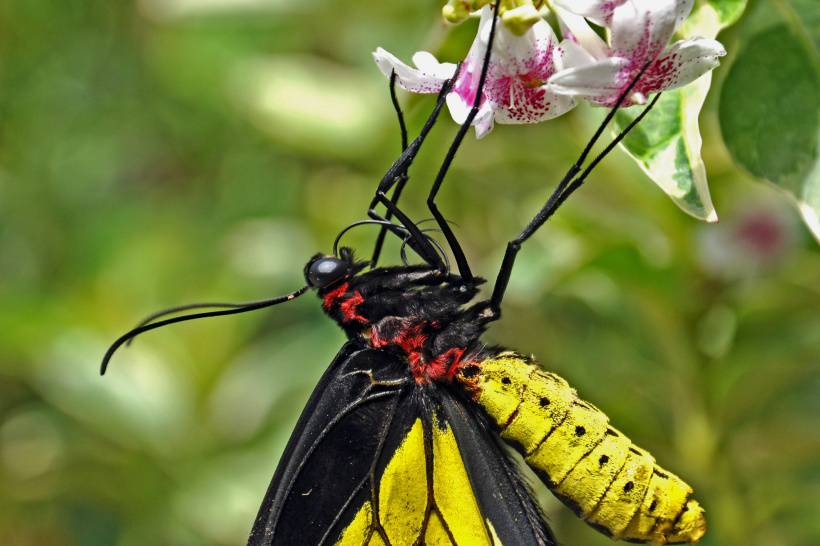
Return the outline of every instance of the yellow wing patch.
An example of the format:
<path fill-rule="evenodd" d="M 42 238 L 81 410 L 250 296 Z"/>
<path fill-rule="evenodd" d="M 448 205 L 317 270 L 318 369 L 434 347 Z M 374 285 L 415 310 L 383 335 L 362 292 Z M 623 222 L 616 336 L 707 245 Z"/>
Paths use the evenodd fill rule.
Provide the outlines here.
<path fill-rule="evenodd" d="M 532 360 L 507 351 L 480 363 L 478 375 L 457 376 L 473 394 L 473 398 L 497 425 L 503 438 L 519 448 L 529 466 L 533 468 L 558 497 L 571 507 L 587 522 L 616 539 L 663 544 L 697 542 L 705 532 L 704 512 L 696 500 L 689 499 L 692 489 L 677 476 L 657 466 L 651 455 L 633 445 L 627 437 L 610 426 L 606 415 L 593 405 L 578 398 L 576 392 L 560 377 L 540 370 Z"/>
<path fill-rule="evenodd" d="M 350 525 L 344 531 L 340 539 L 337 543 L 337 546 L 362 546 L 369 543 L 369 539 L 372 533 L 372 507 L 370 502 L 366 502 L 357 513 Z"/>
<path fill-rule="evenodd" d="M 449 536 L 440 516 L 434 512 L 430 516 L 425 536 L 424 544 L 428 546 L 458 546 L 459 543 L 453 544 Z M 470 544 L 466 542 L 462 544 Z"/>
<path fill-rule="evenodd" d="M 492 545 L 483 521 L 484 521 L 463 462 L 452 430 L 444 424 L 436 422 L 433 426 L 433 438 L 434 496 L 437 510 L 448 525 L 457 545 Z"/>
<path fill-rule="evenodd" d="M 388 463 L 378 485 L 378 518 L 385 535 L 392 546 L 410 546 L 418 543 L 423 532 L 423 544 L 430 546 L 500 546 L 500 542 L 491 539 L 477 501 L 452 430 L 436 418 L 432 426 L 432 505 L 428 507 L 428 474 L 423 422 L 418 418 L 404 438 Z M 377 528 L 371 502 L 366 502 L 343 532 L 337 546 L 376 546 L 386 544 Z"/>
<path fill-rule="evenodd" d="M 417 419 L 410 431 L 404 439 L 388 464 L 381 479 L 378 492 L 380 522 L 391 544 L 404 544 L 407 537 L 418 537 L 421 533 L 424 523 L 427 504 L 426 463 L 423 429 L 421 421 Z"/>

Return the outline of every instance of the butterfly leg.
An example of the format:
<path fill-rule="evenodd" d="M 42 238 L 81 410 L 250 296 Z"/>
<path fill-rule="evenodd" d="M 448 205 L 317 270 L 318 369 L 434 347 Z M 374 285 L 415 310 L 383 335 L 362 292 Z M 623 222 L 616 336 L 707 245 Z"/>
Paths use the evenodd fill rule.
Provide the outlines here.
<path fill-rule="evenodd" d="M 396 93 L 396 81 L 397 77 L 395 71 L 393 71 L 390 78 L 389 87 L 392 104 L 396 113 L 401 135 L 401 150 L 403 154 L 408 149 L 408 134 L 403 112 L 399 103 Z M 379 231 L 375 244 L 371 260 L 371 267 L 375 267 L 378 262 L 385 239 L 388 227 L 384 225 Z M 409 177 L 406 172 L 399 174 L 394 191 L 390 199 L 396 206 Z M 385 215 L 385 220 L 391 220 L 392 214 L 388 211 Z"/>
<path fill-rule="evenodd" d="M 369 217 L 375 218 L 371 211 L 383 200 L 378 193 L 386 194 L 390 189 L 395 187 L 393 194 L 389 198 L 393 206 L 397 206 L 398 201 L 405 186 L 409 179 L 408 171 L 420 148 L 435 123 L 445 103 L 446 98 L 459 71 L 459 66 L 451 79 L 446 81 L 439 93 L 435 106 L 418 135 L 412 142 L 408 144 L 407 131 L 403 113 L 398 102 L 395 89 L 396 81 L 395 72 L 391 74 L 390 83 L 391 100 L 396 112 L 401 132 L 402 152 L 398 159 L 393 163 L 381 180 L 369 208 Z M 371 260 L 371 267 L 375 267 L 379 259 L 388 227 L 384 225 L 378 234 Z M 383 219 L 389 220 L 395 213 L 388 207 Z"/>
<path fill-rule="evenodd" d="M 384 205 L 388 212 L 399 220 L 400 226 L 406 230 L 408 234 L 407 242 L 419 255 L 425 262 L 441 271 L 447 271 L 446 263 L 441 255 L 438 253 L 428 237 L 423 234 L 418 226 L 400 209 L 391 200 L 384 192 L 378 191 L 371 206 L 368 210 L 368 216 L 375 220 L 382 221 L 386 221 L 385 218 L 378 214 L 375 210 L 375 206 L 379 204 Z"/>
<path fill-rule="evenodd" d="M 473 277 L 468 262 L 459 242 L 449 224 L 440 211 L 435 201 L 444 179 L 457 152 L 461 145 L 466 134 L 479 111 L 488 70 L 495 34 L 498 15 L 497 2 L 492 22 L 486 52 L 484 56 L 481 71 L 473 105 L 467 117 L 460 127 L 446 155 L 434 181 L 427 199 L 427 205 L 429 209 L 446 239 L 455 259 L 460 274 L 468 283 Z"/>
<path fill-rule="evenodd" d="M 582 167 L 591 150 L 641 77 L 648 66 L 647 63 L 620 96 L 582 152 L 578 159 L 566 173 L 544 205 L 516 238 L 508 242 L 505 254 L 494 286 L 490 307 L 496 318 L 499 317 L 501 304 L 510 278 L 516 257 L 523 243 L 528 239 L 547 221 L 569 196 L 581 186 L 598 163 L 615 148 L 631 130 L 638 123 L 648 114 L 661 95 L 656 95 L 643 111 L 600 152 L 582 172 Z"/>

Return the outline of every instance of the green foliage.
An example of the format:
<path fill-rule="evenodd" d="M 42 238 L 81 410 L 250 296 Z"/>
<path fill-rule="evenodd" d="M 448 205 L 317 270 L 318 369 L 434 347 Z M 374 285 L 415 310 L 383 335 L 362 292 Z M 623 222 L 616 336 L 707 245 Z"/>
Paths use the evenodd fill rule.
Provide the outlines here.
<path fill-rule="evenodd" d="M 433 24 L 442 2 L 252 2 L 159 0 L 63 2 L 55 0 L 12 0 L 0 4 L 0 311 L 0 542 L 4 546 L 242 545 L 287 437 L 312 387 L 344 339 L 312 295 L 271 311 L 190 324 L 146 335 L 120 354 L 103 380 L 96 370 L 107 344 L 144 315 L 165 306 L 211 299 L 243 300 L 282 294 L 301 284 L 301 263 L 329 246 L 341 227 L 362 218 L 374 185 L 398 152 L 399 138 L 384 82 L 368 55 L 379 44 L 406 57 L 422 47 L 455 61 L 472 40 L 473 21 L 449 31 Z M 702 225 L 677 212 L 624 154 L 615 153 L 522 250 L 502 320 L 486 339 L 533 354 L 611 416 L 613 423 L 696 486 L 711 523 L 703 545 L 790 546 L 818 544 L 818 383 L 820 354 L 820 250 L 774 189 L 753 183 L 724 150 L 718 129 L 718 101 L 707 101 L 701 114 L 704 158 L 721 218 L 719 225 Z M 505 247 L 575 158 L 597 124 L 595 109 L 580 108 L 566 117 L 534 127 L 501 126 L 480 143 L 468 137 L 441 192 L 441 209 L 457 226 L 477 274 L 493 276 Z M 443 115 L 413 170 L 405 201 L 414 217 L 425 218 L 425 193 L 456 127 Z M 611 546 L 542 490 L 550 521 L 564 545 Z M 725 41 L 732 56 L 771 19 L 754 11 L 740 20 Z M 411 130 L 418 132 L 432 99 L 403 96 Z M 345 240 L 364 254 L 374 235 L 363 227 Z M 384 260 L 399 263 L 398 245 L 391 241 Z M 720 83 L 735 59 L 729 57 L 714 79 Z M 309 119 L 292 113 L 311 104 Z M 781 100 L 766 112 L 788 108 Z"/>
<path fill-rule="evenodd" d="M 735 23 L 742 15 L 747 5 L 747 0 L 704 0 L 698 6 L 698 10 L 704 9 L 704 6 L 708 6 L 714 10 L 718 16 L 719 25 L 723 28 L 727 27 Z"/>
<path fill-rule="evenodd" d="M 780 25 L 754 36 L 735 61 L 723 88 L 721 125 L 726 142 L 735 159 L 757 176 L 770 180 L 800 197 L 804 182 L 809 182 L 817 160 L 818 145 L 817 122 L 810 106 L 820 102 L 820 83 L 811 69 L 812 63 L 806 51 L 785 25 Z M 779 108 L 770 108 L 775 103 Z"/>
<path fill-rule="evenodd" d="M 708 74 L 689 86 L 664 93 L 656 106 L 623 142 L 622 146 L 638 163 L 648 176 L 665 191 L 681 209 L 698 219 L 714 222 L 718 219 L 709 192 L 705 168 L 700 152 L 702 142 L 698 122 L 698 116 L 710 86 L 711 77 Z M 616 117 L 617 127 L 624 128 L 639 114 L 642 107 L 633 107 L 619 112 Z"/>
<path fill-rule="evenodd" d="M 783 11 L 765 10 L 771 17 L 771 26 L 758 30 L 748 37 L 727 76 L 721 95 L 721 129 L 728 148 L 737 162 L 757 177 L 769 181 L 787 191 L 795 200 L 807 224 L 820 241 L 820 107 L 820 7 L 816 4 L 805 4 L 799 13 L 786 4 Z"/>

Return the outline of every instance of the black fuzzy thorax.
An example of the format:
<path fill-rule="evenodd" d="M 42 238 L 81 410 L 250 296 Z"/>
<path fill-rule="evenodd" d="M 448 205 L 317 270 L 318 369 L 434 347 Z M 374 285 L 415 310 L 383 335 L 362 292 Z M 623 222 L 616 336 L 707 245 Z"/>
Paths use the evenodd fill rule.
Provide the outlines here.
<path fill-rule="evenodd" d="M 355 275 L 319 291 L 325 312 L 341 326 L 351 340 L 364 340 L 372 347 L 391 351 L 408 360 L 411 365 L 432 366 L 452 368 L 481 349 L 480 338 L 489 322 L 496 319 L 486 300 L 472 303 L 485 279 L 475 278 L 466 282 L 462 277 L 424 266 L 378 268 Z M 437 378 L 439 370 L 430 372 Z"/>

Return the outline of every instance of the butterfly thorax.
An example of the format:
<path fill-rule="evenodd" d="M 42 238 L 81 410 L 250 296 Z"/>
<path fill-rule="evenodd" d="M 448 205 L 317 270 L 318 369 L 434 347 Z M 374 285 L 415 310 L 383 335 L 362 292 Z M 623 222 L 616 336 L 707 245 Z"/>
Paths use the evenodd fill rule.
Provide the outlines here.
<path fill-rule="evenodd" d="M 359 339 L 371 347 L 395 353 L 407 362 L 411 373 L 417 382 L 451 381 L 458 371 L 472 360 L 481 348 L 479 339 L 492 317 L 487 302 L 470 303 L 476 296 L 483 279 L 474 279 L 468 282 L 456 275 L 443 273 L 431 268 L 410 266 L 404 267 L 380 268 L 356 275 L 319 291 L 325 312 L 340 325 L 351 339 Z"/>

